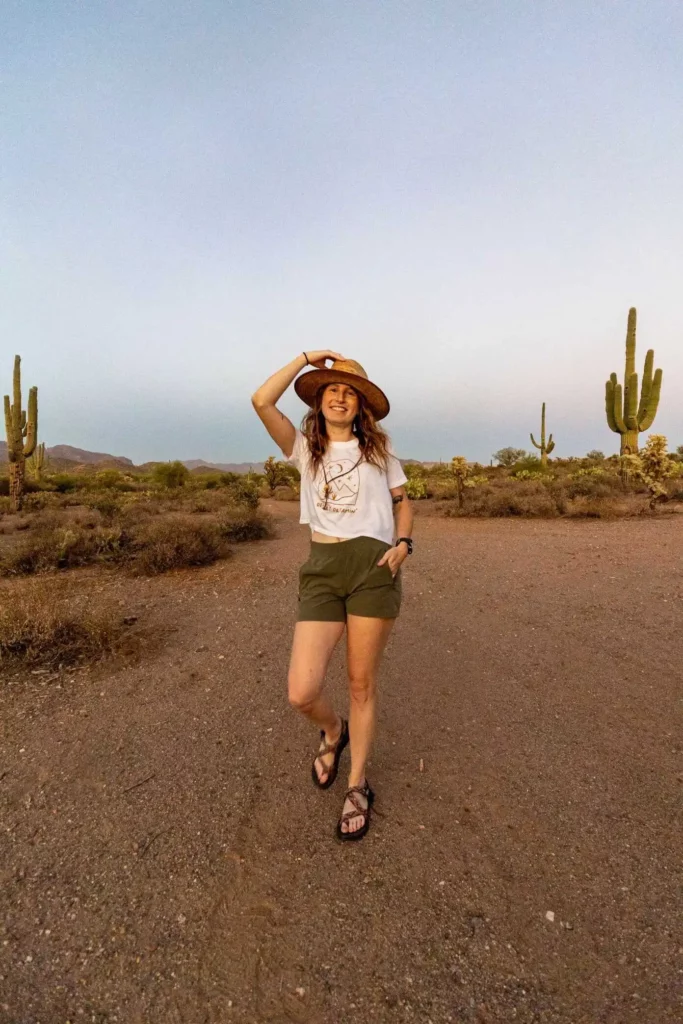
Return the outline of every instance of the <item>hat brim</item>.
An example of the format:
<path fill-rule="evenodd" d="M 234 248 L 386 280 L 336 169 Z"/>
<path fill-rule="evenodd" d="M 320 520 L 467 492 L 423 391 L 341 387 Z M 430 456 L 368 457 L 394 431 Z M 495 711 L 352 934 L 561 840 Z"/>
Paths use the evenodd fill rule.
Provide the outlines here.
<path fill-rule="evenodd" d="M 314 406 L 316 396 L 321 387 L 334 383 L 345 383 L 363 395 L 376 420 L 380 420 L 386 417 L 390 410 L 390 404 L 385 394 L 375 385 L 370 381 L 355 374 L 326 368 L 308 372 L 298 377 L 295 383 L 295 390 L 298 396 L 310 407 Z"/>

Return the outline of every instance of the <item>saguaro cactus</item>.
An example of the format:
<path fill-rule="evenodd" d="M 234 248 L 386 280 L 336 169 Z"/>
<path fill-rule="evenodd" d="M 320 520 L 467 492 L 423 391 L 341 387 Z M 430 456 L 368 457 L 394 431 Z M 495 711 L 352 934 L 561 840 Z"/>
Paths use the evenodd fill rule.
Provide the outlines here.
<path fill-rule="evenodd" d="M 653 377 L 654 349 L 649 349 L 646 354 L 640 399 L 638 395 L 638 375 L 635 371 L 636 327 L 637 318 L 636 309 L 631 307 L 628 316 L 626 347 L 625 374 L 623 387 L 617 382 L 617 373 L 612 373 L 606 384 L 606 414 L 608 424 L 611 430 L 621 435 L 620 455 L 638 454 L 638 433 L 649 429 L 653 422 L 658 408 L 662 379 L 662 370 L 657 368 Z"/>
<path fill-rule="evenodd" d="M 21 510 L 24 486 L 26 459 L 35 453 L 38 424 L 38 387 L 30 387 L 28 401 L 28 412 L 22 411 L 20 358 L 17 354 L 14 363 L 13 388 L 13 400 L 6 394 L 4 398 L 5 419 L 8 449 L 10 492 L 10 510 L 15 511 Z"/>
<path fill-rule="evenodd" d="M 551 432 L 546 443 L 546 402 L 542 403 L 541 428 L 541 440 L 540 444 L 536 442 L 532 432 L 530 436 L 532 443 L 541 453 L 540 459 L 543 466 L 547 466 L 548 456 L 554 449 L 555 445 Z"/>
<path fill-rule="evenodd" d="M 40 480 L 45 463 L 45 442 L 36 445 L 33 455 L 27 460 L 29 471 L 35 480 Z"/>

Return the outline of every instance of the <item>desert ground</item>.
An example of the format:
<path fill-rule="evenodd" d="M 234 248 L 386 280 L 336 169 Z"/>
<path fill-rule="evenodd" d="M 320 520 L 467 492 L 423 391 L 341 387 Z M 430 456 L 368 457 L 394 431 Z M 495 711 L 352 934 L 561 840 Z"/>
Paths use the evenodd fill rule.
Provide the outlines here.
<path fill-rule="evenodd" d="M 139 658 L 79 671 L 8 673 L 0 686 L 0 1021 L 7 1024 L 230 1024 L 356 1022 L 579 1024 L 659 1024 L 683 1021 L 683 710 L 682 533 L 680 516 L 603 521 L 448 520 L 420 510 L 415 528 L 416 552 L 404 570 L 404 610 L 391 639 L 382 672 L 377 743 L 369 770 L 378 812 L 363 843 L 339 845 L 333 837 L 345 780 L 320 793 L 309 780 L 316 735 L 287 707 L 285 687 L 289 641 L 296 610 L 296 579 L 308 542 L 294 503 L 271 503 L 277 537 L 239 546 L 231 560 L 144 580 L 93 567 L 72 572 L 75 580 L 115 600 L 149 637 Z M 344 706 L 343 650 L 331 671 L 330 688 Z"/>

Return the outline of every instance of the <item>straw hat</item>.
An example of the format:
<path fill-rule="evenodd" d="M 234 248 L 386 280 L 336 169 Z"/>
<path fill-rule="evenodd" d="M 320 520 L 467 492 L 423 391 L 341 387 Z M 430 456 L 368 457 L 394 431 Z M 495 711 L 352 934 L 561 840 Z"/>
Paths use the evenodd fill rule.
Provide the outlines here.
<path fill-rule="evenodd" d="M 316 396 L 321 387 L 334 383 L 346 383 L 363 396 L 377 420 L 383 419 L 388 415 L 390 408 L 389 401 L 380 388 L 370 381 L 364 368 L 355 360 L 336 360 L 330 368 L 315 369 L 298 377 L 295 383 L 295 392 L 310 407 L 314 406 Z"/>

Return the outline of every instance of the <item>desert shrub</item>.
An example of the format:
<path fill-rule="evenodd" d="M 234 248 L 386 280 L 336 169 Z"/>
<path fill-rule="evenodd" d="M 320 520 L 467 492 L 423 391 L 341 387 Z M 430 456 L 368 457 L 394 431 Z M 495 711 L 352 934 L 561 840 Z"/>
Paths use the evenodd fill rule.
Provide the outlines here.
<path fill-rule="evenodd" d="M 531 473 L 540 474 L 549 474 L 553 471 L 548 467 L 543 465 L 540 458 L 532 454 L 527 454 L 516 462 L 511 471 L 511 476 L 518 477 L 522 474 L 527 474 Z"/>
<path fill-rule="evenodd" d="M 298 484 L 300 480 L 300 474 L 297 468 L 293 464 L 283 461 L 276 461 L 272 455 L 266 461 L 264 465 L 264 475 L 270 496 L 274 495 L 275 489 L 279 486 L 288 485 L 292 486 Z"/>
<path fill-rule="evenodd" d="M 605 455 L 602 451 L 595 449 L 589 451 L 586 455 L 586 459 L 594 461 L 604 461 Z"/>
<path fill-rule="evenodd" d="M 497 461 L 499 465 L 509 468 L 517 463 L 527 455 L 525 449 L 510 447 L 505 447 L 492 454 L 493 458 Z"/>
<path fill-rule="evenodd" d="M 424 479 L 427 473 L 426 467 L 420 463 L 408 462 L 403 465 L 404 473 L 409 481 L 415 479 Z"/>
<path fill-rule="evenodd" d="M 220 474 L 209 474 L 211 475 L 206 475 L 196 478 L 195 482 L 206 490 L 215 490 L 221 486 L 221 478 Z"/>
<path fill-rule="evenodd" d="M 541 480 L 548 479 L 551 475 L 547 471 L 539 469 L 530 470 L 530 469 L 523 468 L 513 470 L 512 476 L 518 480 Z"/>
<path fill-rule="evenodd" d="M 97 511 L 105 522 L 112 522 L 121 513 L 122 507 L 122 502 L 116 490 L 109 490 L 108 491 L 96 492 L 89 497 L 87 503 L 90 508 Z"/>
<path fill-rule="evenodd" d="M 5 553 L 0 561 L 0 574 L 5 576 L 24 575 L 79 566 L 99 560 L 109 560 L 120 555 L 125 539 L 118 528 L 105 529 L 93 526 L 87 522 L 62 523 L 55 517 L 46 517 L 23 536 L 20 541 Z"/>
<path fill-rule="evenodd" d="M 227 541 L 216 522 L 200 521 L 180 514 L 150 521 L 137 531 L 129 551 L 132 568 L 143 575 L 154 575 L 175 569 L 211 564 L 229 554 Z"/>
<path fill-rule="evenodd" d="M 299 492 L 294 486 L 288 484 L 277 486 L 273 494 L 273 499 L 281 501 L 297 501 L 299 498 Z"/>
<path fill-rule="evenodd" d="M 633 503 L 609 493 L 608 495 L 599 496 L 593 495 L 579 496 L 572 499 L 568 504 L 566 515 L 571 518 L 588 518 L 609 519 L 620 518 L 642 512 L 642 498 L 638 504 Z"/>
<path fill-rule="evenodd" d="M 420 500 L 428 498 L 427 486 L 424 479 L 418 476 L 409 477 L 405 487 L 407 496 L 412 500 Z M 452 485 L 454 490 L 454 485 Z"/>
<path fill-rule="evenodd" d="M 488 487 L 475 490 L 462 509 L 449 507 L 445 514 L 451 516 L 464 515 L 490 517 L 505 517 L 510 516 L 551 518 L 559 515 L 558 498 L 540 482 L 533 481 L 529 482 L 524 481 L 517 483 L 506 482 L 498 487 Z"/>
<path fill-rule="evenodd" d="M 227 490 L 230 500 L 237 504 L 245 505 L 249 508 L 254 509 L 258 508 L 259 502 L 259 484 L 244 477 L 238 477 L 237 481 L 228 486 Z"/>
<path fill-rule="evenodd" d="M 447 476 L 434 478 L 430 475 L 425 482 L 426 490 L 426 497 L 433 497 L 438 500 L 454 500 L 457 496 L 457 486 L 451 474 Z"/>
<path fill-rule="evenodd" d="M 9 513 L 10 509 L 10 500 L 8 496 L 0 496 L 0 514 Z"/>
<path fill-rule="evenodd" d="M 243 478 L 239 474 L 229 471 L 220 473 L 219 478 L 220 486 L 227 487 Z"/>
<path fill-rule="evenodd" d="M 62 494 L 74 491 L 82 486 L 82 479 L 73 474 L 63 473 L 52 474 L 47 480 L 53 489 Z"/>
<path fill-rule="evenodd" d="M 39 665 L 50 667 L 95 661 L 119 652 L 132 653 L 136 644 L 129 627 L 125 624 L 120 610 L 108 603 L 93 605 L 91 600 L 76 600 L 65 586 L 40 580 L 5 585 L 6 594 L 0 593 L 0 676 L 3 667 L 20 666 L 32 667 Z"/>
<path fill-rule="evenodd" d="M 229 542 L 235 543 L 263 539 L 273 535 L 270 520 L 261 513 L 246 506 L 239 506 L 225 511 L 218 521 L 218 526 L 222 537 Z"/>
<path fill-rule="evenodd" d="M 606 474 L 606 470 L 602 467 L 596 466 L 590 466 L 588 467 L 583 467 L 576 470 L 571 474 L 571 479 L 578 479 L 590 477 L 597 478 L 602 477 Z"/>
<path fill-rule="evenodd" d="M 619 477 L 613 474 L 609 475 L 605 473 L 596 475 L 582 472 L 566 477 L 563 484 L 569 498 L 584 497 L 607 498 L 619 491 L 622 487 Z"/>
<path fill-rule="evenodd" d="M 38 512 L 54 505 L 58 496 L 54 492 L 42 491 L 28 494 L 25 495 L 23 501 L 23 512 Z"/>
<path fill-rule="evenodd" d="M 152 475 L 153 481 L 159 486 L 166 489 L 173 489 L 183 487 L 186 483 L 190 475 L 189 471 L 185 465 L 177 460 L 172 462 L 160 463 L 155 466 Z"/>

